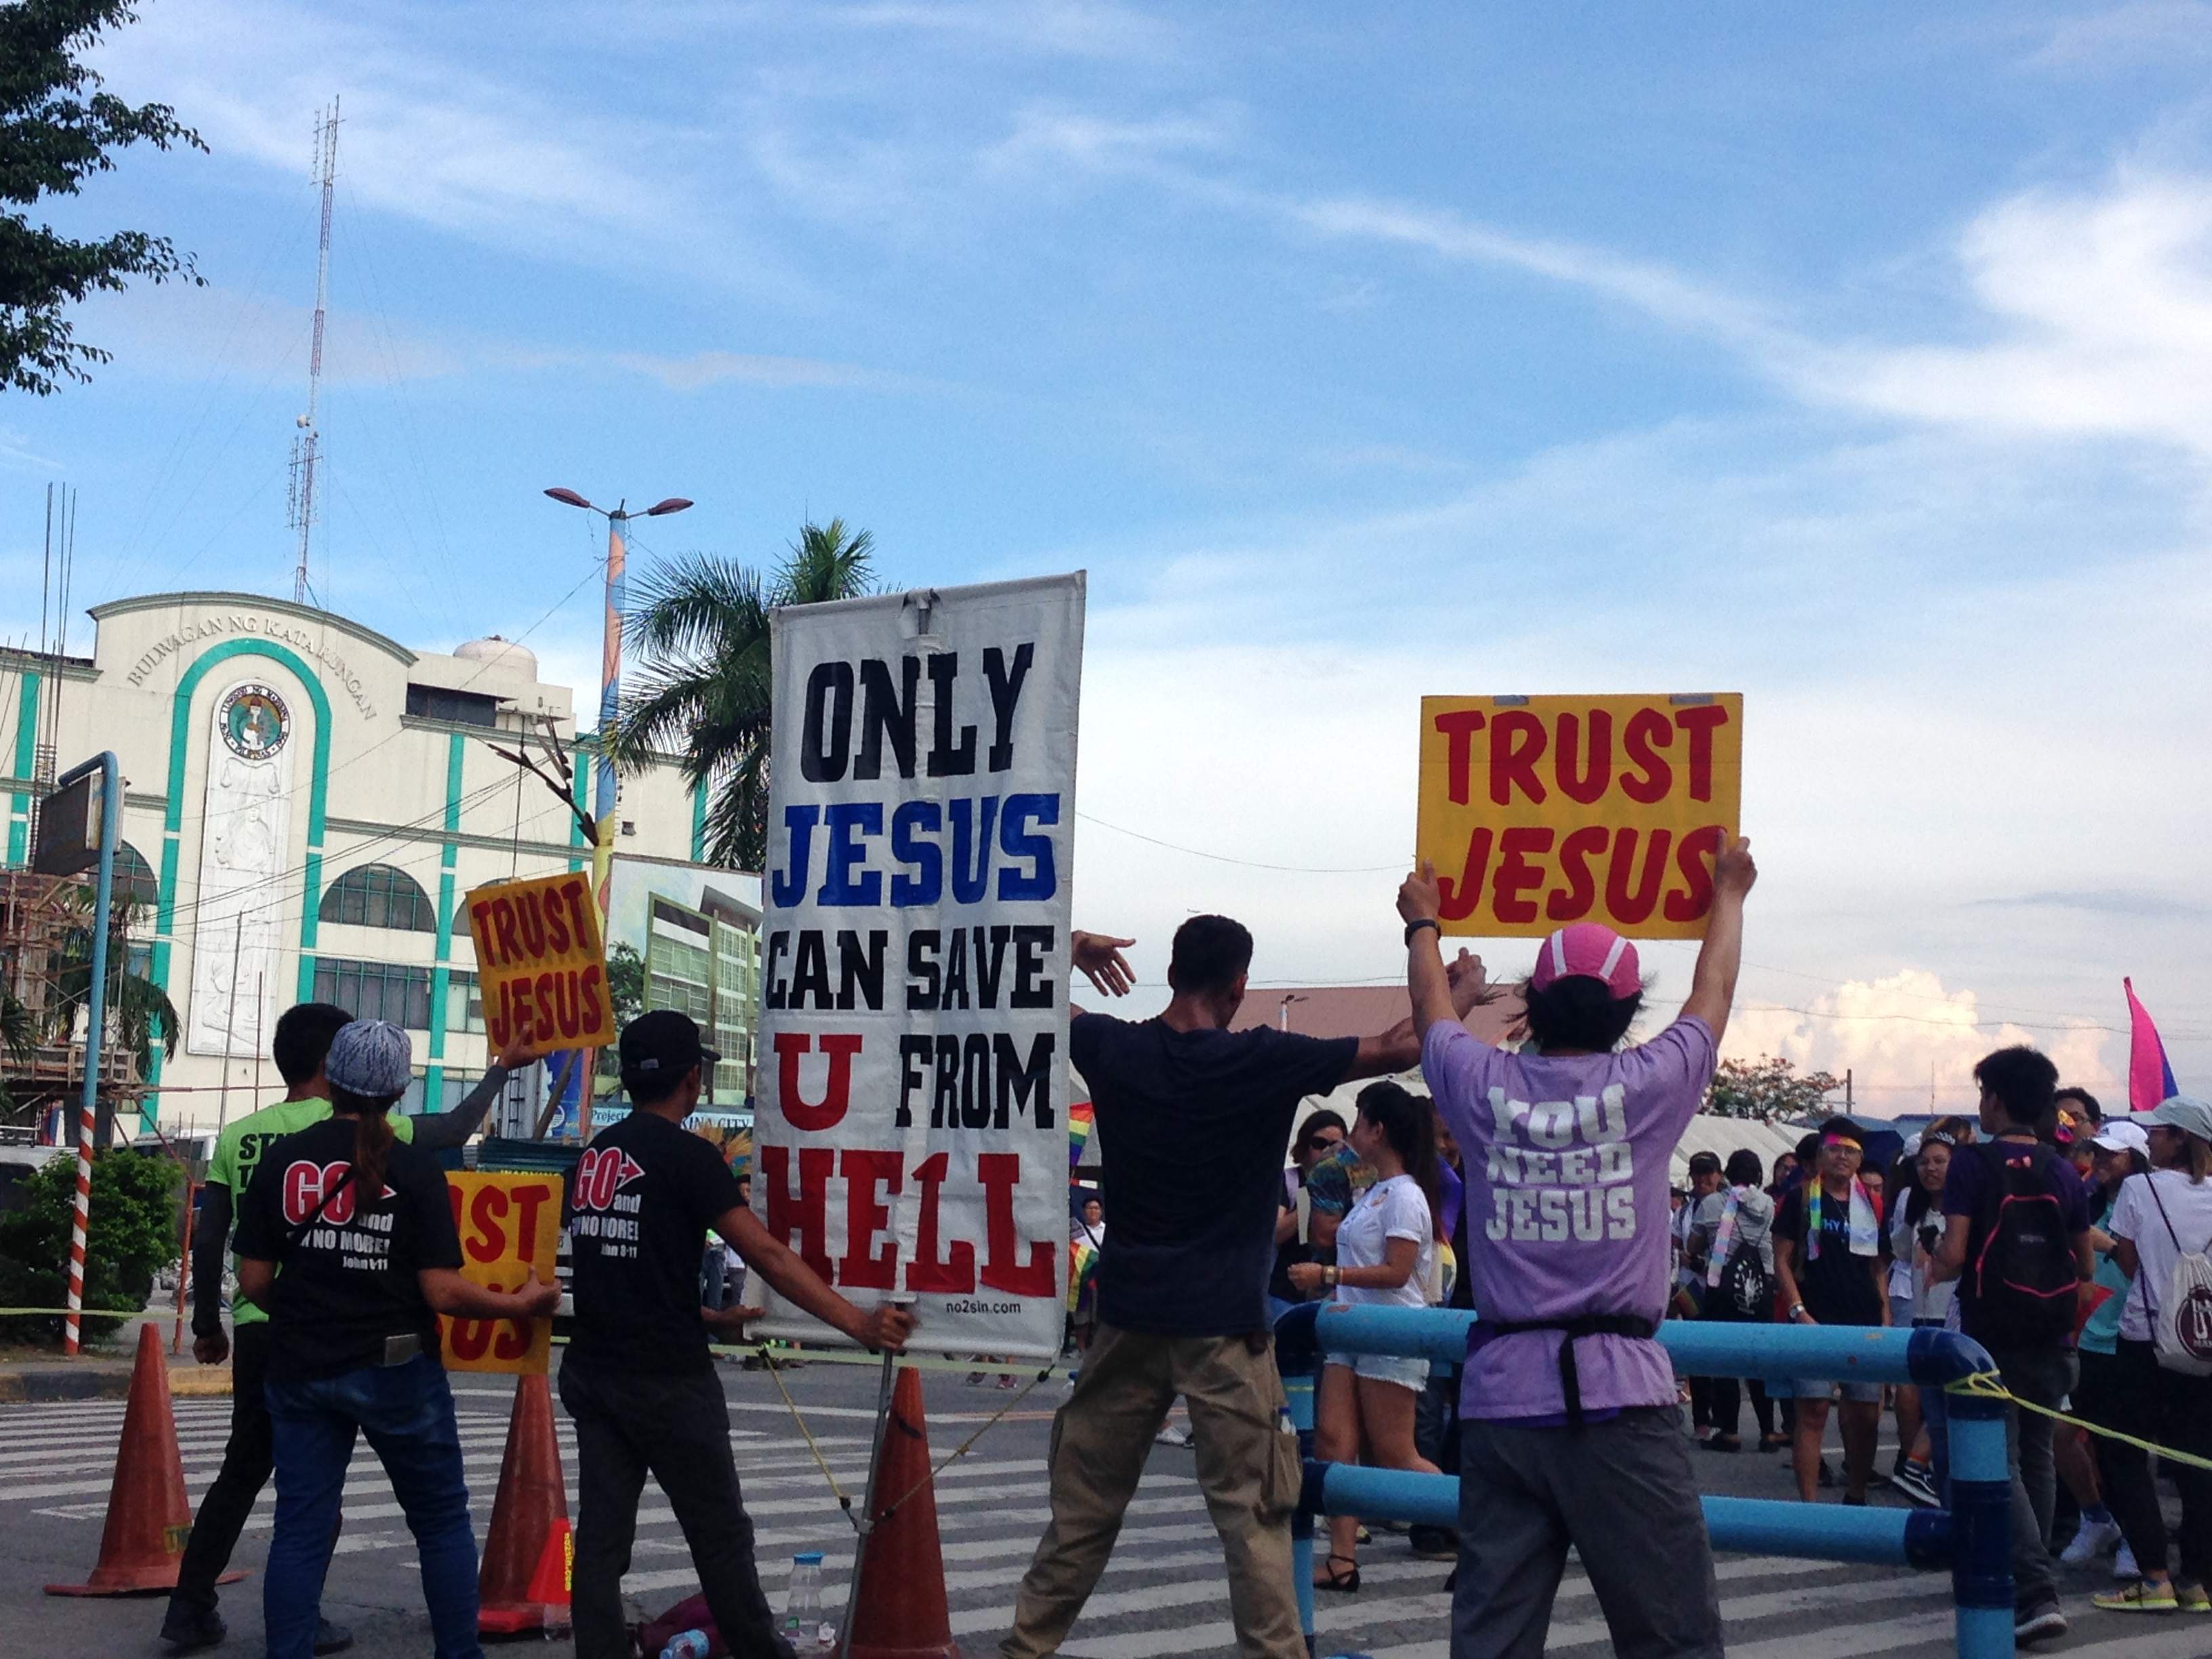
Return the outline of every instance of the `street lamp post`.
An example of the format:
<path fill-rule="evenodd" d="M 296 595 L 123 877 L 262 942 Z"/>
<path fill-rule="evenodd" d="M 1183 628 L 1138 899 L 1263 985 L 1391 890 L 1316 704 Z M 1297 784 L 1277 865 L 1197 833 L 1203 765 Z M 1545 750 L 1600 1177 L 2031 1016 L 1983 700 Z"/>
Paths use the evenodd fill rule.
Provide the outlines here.
<path fill-rule="evenodd" d="M 614 759 L 608 743 L 618 714 L 623 617 L 626 596 L 627 523 L 634 517 L 659 517 L 680 512 L 694 505 L 688 498 L 669 497 L 635 515 L 626 511 L 626 498 L 613 510 L 600 508 L 576 491 L 556 486 L 543 492 L 557 501 L 599 514 L 608 521 L 609 533 L 605 580 L 602 672 L 598 732 L 599 742 L 592 806 L 594 823 L 593 885 L 600 913 L 603 939 L 611 913 L 611 878 L 617 792 Z M 580 1106 L 580 1129 L 589 1136 L 589 1089 Z"/>

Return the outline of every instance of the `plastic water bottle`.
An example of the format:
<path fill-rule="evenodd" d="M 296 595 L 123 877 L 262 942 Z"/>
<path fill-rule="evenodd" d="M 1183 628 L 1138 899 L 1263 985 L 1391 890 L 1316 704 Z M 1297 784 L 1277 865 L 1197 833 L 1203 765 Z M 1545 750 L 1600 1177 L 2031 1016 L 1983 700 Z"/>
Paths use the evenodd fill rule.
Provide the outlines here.
<path fill-rule="evenodd" d="M 710 1640 L 703 1631 L 695 1628 L 680 1632 L 671 1639 L 662 1650 L 660 1659 L 706 1659 L 711 1650 Z"/>
<path fill-rule="evenodd" d="M 821 1601 L 823 1554 L 817 1551 L 798 1554 L 793 1557 L 782 1630 L 785 1638 L 799 1655 L 835 1646 L 836 1628 L 823 1620 Z"/>

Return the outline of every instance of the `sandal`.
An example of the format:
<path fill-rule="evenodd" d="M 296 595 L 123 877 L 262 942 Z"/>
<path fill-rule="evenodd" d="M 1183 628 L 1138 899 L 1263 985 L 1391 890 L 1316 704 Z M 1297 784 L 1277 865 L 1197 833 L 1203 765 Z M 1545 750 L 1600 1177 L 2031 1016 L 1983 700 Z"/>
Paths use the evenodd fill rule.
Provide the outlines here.
<path fill-rule="evenodd" d="M 1741 1437 L 1732 1434 L 1715 1434 L 1701 1443 L 1704 1449 L 1710 1451 L 1726 1453 L 1740 1453 L 1742 1449 Z"/>
<path fill-rule="evenodd" d="M 1357 1593 L 1360 1588 L 1360 1573 L 1355 1559 L 1345 1557 L 1332 1553 L 1326 1556 L 1323 1565 L 1325 1576 L 1314 1579 L 1314 1589 L 1346 1593 Z M 1340 1561 L 1347 1563 L 1352 1570 L 1346 1574 L 1339 1574 L 1334 1565 Z"/>
<path fill-rule="evenodd" d="M 1759 1443 L 1759 1449 L 1762 1453 L 1788 1449 L 1791 1444 L 1790 1436 L 1777 1433 L 1761 1435 Z"/>
<path fill-rule="evenodd" d="M 2171 1582 L 2139 1579 L 2109 1593 L 2093 1595 L 2093 1606 L 2104 1610 L 2137 1613 L 2170 1613 L 2177 1611 L 2179 1605 Z"/>

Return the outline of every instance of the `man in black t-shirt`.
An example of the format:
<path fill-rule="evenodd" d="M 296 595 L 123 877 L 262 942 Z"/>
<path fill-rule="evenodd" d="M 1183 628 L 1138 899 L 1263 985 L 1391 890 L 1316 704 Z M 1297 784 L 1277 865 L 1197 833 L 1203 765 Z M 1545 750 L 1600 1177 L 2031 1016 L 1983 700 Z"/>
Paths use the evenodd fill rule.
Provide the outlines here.
<path fill-rule="evenodd" d="M 1099 1262 L 1099 1324 L 1072 1396 L 1058 1413 L 1050 1468 L 1052 1517 L 1018 1591 L 1013 1630 L 1000 1644 L 1003 1659 L 1038 1659 L 1059 1648 L 1103 1569 L 1158 1430 L 1178 1393 L 1188 1403 L 1200 1481 L 1224 1547 L 1238 1641 L 1246 1656 L 1307 1659 L 1292 1573 L 1289 1522 L 1302 1482 L 1297 1437 L 1280 1431 L 1284 1396 L 1273 1360 L 1267 1295 L 1285 1152 L 1299 1100 L 1346 1081 L 1410 1069 L 1420 1058 L 1410 1018 L 1382 1036 L 1321 1040 L 1264 1027 L 1231 1033 L 1253 949 L 1250 933 L 1231 919 L 1201 915 L 1176 933 L 1168 977 L 1174 994 L 1159 1017 L 1138 1024 L 1079 1012 L 1072 1021 L 1070 1059 L 1091 1089 L 1105 1185 L 1115 1207 Z M 1124 995 L 1134 980 L 1118 948 L 1134 941 L 1073 933 L 1073 963 L 1108 994 Z M 1480 974 L 1463 975 L 1469 1006 Z"/>
<path fill-rule="evenodd" d="M 635 1109 L 595 1137 L 580 1161 L 568 1197 L 574 1322 L 559 1378 L 562 1402 L 575 1422 L 580 1468 L 572 1610 L 577 1659 L 628 1659 L 619 1581 L 629 1567 L 637 1504 L 648 1471 L 665 1492 L 693 1552 L 694 1565 L 721 1637 L 734 1654 L 788 1654 L 758 1580 L 751 1522 L 744 1511 L 730 1446 L 726 1402 L 713 1365 L 698 1285 L 699 1240 L 711 1226 L 784 1298 L 866 1347 L 897 1351 L 914 1326 L 910 1313 L 890 1306 L 866 1313 L 842 1297 L 750 1214 L 735 1177 L 714 1145 L 679 1127 L 701 1097 L 702 1070 L 720 1057 L 701 1046 L 697 1025 L 676 1011 L 653 1011 L 631 1022 L 621 1036 L 622 1080 Z"/>

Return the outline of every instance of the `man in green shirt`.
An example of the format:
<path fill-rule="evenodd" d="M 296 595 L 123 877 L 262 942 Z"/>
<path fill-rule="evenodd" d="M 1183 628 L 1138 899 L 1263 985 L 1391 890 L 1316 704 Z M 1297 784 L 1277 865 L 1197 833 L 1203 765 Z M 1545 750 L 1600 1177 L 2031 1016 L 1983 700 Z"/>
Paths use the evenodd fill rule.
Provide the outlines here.
<path fill-rule="evenodd" d="M 270 1053 L 288 1090 L 285 1100 L 228 1124 L 217 1140 L 195 1228 L 192 1265 L 194 1354 L 203 1365 L 233 1361 L 233 1419 L 222 1468 L 200 1504 L 160 1635 L 179 1654 L 220 1643 L 227 1630 L 217 1611 L 216 1587 L 258 1497 L 273 1472 L 272 1433 L 263 1389 L 268 1334 L 267 1314 L 244 1299 L 234 1306 L 234 1336 L 226 1336 L 221 1320 L 222 1274 L 235 1206 L 268 1146 L 331 1115 L 330 1086 L 323 1067 L 333 1036 L 355 1017 L 334 1005 L 307 1002 L 289 1009 L 276 1022 Z M 474 1090 L 452 1111 L 441 1115 L 391 1119 L 395 1138 L 434 1151 L 460 1146 L 476 1132 L 514 1069 L 539 1059 L 538 1052 L 521 1041 L 508 1045 Z M 353 1643 L 350 1632 L 325 1621 L 314 1644 L 317 1655 L 340 1652 Z"/>

